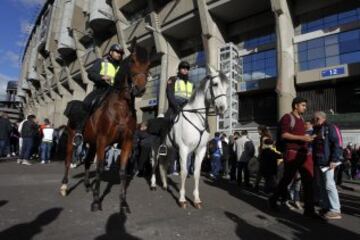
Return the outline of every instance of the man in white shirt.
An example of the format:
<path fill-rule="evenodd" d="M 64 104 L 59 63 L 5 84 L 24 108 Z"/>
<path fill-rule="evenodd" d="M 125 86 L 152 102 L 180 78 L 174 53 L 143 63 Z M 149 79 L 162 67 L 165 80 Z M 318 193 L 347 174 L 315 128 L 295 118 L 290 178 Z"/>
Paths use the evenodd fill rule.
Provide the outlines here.
<path fill-rule="evenodd" d="M 42 130 L 42 134 L 43 136 L 41 146 L 41 164 L 45 164 L 50 163 L 51 151 L 53 141 L 54 133 L 54 128 L 50 125 L 50 121 L 47 119 L 45 119 L 44 122 L 45 126 Z"/>

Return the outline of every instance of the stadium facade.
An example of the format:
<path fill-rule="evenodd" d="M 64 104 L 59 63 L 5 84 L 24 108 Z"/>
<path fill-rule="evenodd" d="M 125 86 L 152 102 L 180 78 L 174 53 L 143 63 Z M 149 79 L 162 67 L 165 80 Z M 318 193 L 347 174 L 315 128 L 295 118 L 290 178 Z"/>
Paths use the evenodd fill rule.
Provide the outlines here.
<path fill-rule="evenodd" d="M 67 101 L 81 99 L 92 90 L 92 85 L 87 76 L 86 71 L 92 64 L 95 59 L 105 55 L 112 43 L 118 42 L 127 47 L 133 38 L 137 37 L 137 42 L 148 49 L 152 57 L 151 73 L 152 77 L 148 84 L 146 94 L 136 102 L 139 121 L 153 117 L 167 109 L 165 93 L 166 82 L 169 76 L 174 75 L 180 60 L 188 60 L 192 66 L 190 73 L 192 79 L 197 82 L 205 76 L 207 64 L 212 65 L 224 70 L 232 81 L 228 96 L 230 109 L 223 118 L 211 119 L 212 130 L 230 132 L 237 129 L 246 129 L 256 132 L 256 127 L 260 124 L 275 126 L 279 117 L 284 113 L 289 112 L 292 98 L 297 95 L 306 97 L 309 101 L 309 118 L 312 111 L 323 110 L 329 114 L 331 119 L 344 129 L 345 141 L 360 142 L 360 81 L 360 1 L 356 0 L 148 0 L 50 0 L 45 3 L 27 43 L 23 57 L 22 72 L 18 87 L 18 94 L 24 103 L 25 113 L 33 113 L 41 117 L 48 117 L 56 126 L 67 123 L 63 113 Z"/>

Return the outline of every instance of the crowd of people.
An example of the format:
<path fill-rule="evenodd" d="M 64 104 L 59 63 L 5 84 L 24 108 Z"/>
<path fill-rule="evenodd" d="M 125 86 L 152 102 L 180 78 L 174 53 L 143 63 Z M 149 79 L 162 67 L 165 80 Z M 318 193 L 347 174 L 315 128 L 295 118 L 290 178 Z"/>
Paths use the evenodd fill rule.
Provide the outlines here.
<path fill-rule="evenodd" d="M 40 124 L 35 115 L 30 115 L 22 121 L 17 123 L 11 123 L 8 117 L 5 113 L 0 113 L 0 156 L 3 158 L 17 158 L 17 163 L 24 165 L 31 165 L 34 163 L 49 164 L 54 157 L 54 154 L 59 144 L 59 137 L 61 132 L 63 132 L 63 126 L 59 128 L 55 129 L 48 119 L 45 118 Z"/>
<path fill-rule="evenodd" d="M 310 217 L 322 217 L 326 219 L 341 219 L 341 208 L 337 186 L 341 185 L 344 175 L 348 180 L 360 178 L 359 157 L 360 150 L 356 145 L 349 143 L 344 147 L 340 129 L 328 121 L 326 113 L 319 111 L 314 113 L 312 120 L 304 120 L 302 116 L 306 110 L 307 99 L 296 97 L 292 104 L 293 111 L 282 117 L 276 130 L 276 136 L 273 136 L 266 126 L 259 126 L 258 131 L 260 138 L 257 150 L 253 140 L 249 138 L 247 130 L 243 130 L 228 137 L 223 133 L 215 133 L 214 138 L 209 141 L 206 159 L 202 169 L 212 180 L 228 179 L 230 183 L 237 183 L 241 189 L 251 189 L 255 191 L 263 190 L 269 197 L 269 206 L 274 210 L 278 210 L 278 200 L 283 205 L 291 209 L 304 210 L 304 215 Z M 138 176 L 143 176 L 146 171 L 146 165 L 149 161 L 151 148 L 158 139 L 155 135 L 149 133 L 147 129 L 148 122 L 144 122 L 135 140 L 139 155 L 137 164 Z M 178 157 L 174 156 L 173 161 L 168 170 L 169 174 L 177 175 L 179 171 Z M 191 155 L 188 162 L 188 172 L 192 174 L 192 160 Z M 315 205 L 320 206 L 320 212 L 315 212 Z M 264 184 L 260 184 L 263 178 Z"/>

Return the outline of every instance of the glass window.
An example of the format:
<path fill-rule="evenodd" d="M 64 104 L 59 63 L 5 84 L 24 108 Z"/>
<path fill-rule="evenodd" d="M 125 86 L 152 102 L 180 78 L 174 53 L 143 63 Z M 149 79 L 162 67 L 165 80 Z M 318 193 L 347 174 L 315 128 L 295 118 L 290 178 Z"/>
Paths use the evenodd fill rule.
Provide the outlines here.
<path fill-rule="evenodd" d="M 276 67 L 277 69 L 276 58 L 276 51 L 277 50 L 274 49 L 270 50 L 256 53 L 243 57 L 243 77 L 245 81 L 249 81 L 254 80 L 267 78 L 276 76 L 277 72 Z"/>
<path fill-rule="evenodd" d="M 325 59 L 317 59 L 309 61 L 308 62 L 308 69 L 313 69 L 325 67 Z"/>
<path fill-rule="evenodd" d="M 308 62 L 306 61 L 304 62 L 299 62 L 299 70 L 302 71 L 308 70 Z"/>
<path fill-rule="evenodd" d="M 354 39 L 354 40 L 343 42 L 342 41 L 339 45 L 341 54 L 342 53 L 347 53 L 356 51 L 360 50 L 360 43 L 359 39 Z"/>
<path fill-rule="evenodd" d="M 339 56 L 335 56 L 331 57 L 327 57 L 326 60 L 326 66 L 332 66 L 340 64 L 340 60 Z"/>
<path fill-rule="evenodd" d="M 319 59 L 319 58 L 323 58 L 325 57 L 325 53 L 324 48 L 317 48 L 313 49 L 309 49 L 308 52 L 308 60 Z"/>
<path fill-rule="evenodd" d="M 339 55 L 339 46 L 337 45 L 328 45 L 330 46 L 326 46 L 325 50 L 326 54 L 326 56 L 332 56 Z"/>
<path fill-rule="evenodd" d="M 339 43 L 338 42 L 338 35 L 336 34 L 334 35 L 332 35 L 324 37 L 325 43 L 325 45 L 330 45 Z"/>
<path fill-rule="evenodd" d="M 301 24 L 301 32 L 303 33 L 307 33 L 313 31 L 319 30 L 320 29 L 324 29 L 341 25 L 360 20 L 360 8 L 356 8 L 351 10 L 350 10 L 331 15 L 327 16 L 319 16 L 320 18 L 313 21 L 306 22 Z"/>
<path fill-rule="evenodd" d="M 306 51 L 307 49 L 307 42 L 302 42 L 298 44 L 298 49 L 299 53 L 301 51 Z"/>
<path fill-rule="evenodd" d="M 324 43 L 324 39 L 323 38 L 319 38 L 317 39 L 309 40 L 307 44 L 308 48 L 309 49 L 323 47 Z"/>
<path fill-rule="evenodd" d="M 356 51 L 358 52 L 354 52 L 340 55 L 340 60 L 342 64 L 347 63 L 351 63 L 360 62 L 360 51 Z"/>
<path fill-rule="evenodd" d="M 307 60 L 307 51 L 302 51 L 304 52 L 298 52 L 298 61 L 302 62 Z"/>
<path fill-rule="evenodd" d="M 359 30 L 354 30 L 356 31 L 343 32 L 339 34 L 339 41 L 341 42 L 357 39 L 359 39 Z"/>

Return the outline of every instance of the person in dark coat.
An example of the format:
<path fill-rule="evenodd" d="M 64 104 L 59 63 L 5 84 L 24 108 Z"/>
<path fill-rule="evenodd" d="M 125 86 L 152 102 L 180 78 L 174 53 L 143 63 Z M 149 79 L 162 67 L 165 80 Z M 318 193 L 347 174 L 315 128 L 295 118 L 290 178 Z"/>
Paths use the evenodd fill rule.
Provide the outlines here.
<path fill-rule="evenodd" d="M 276 181 L 278 166 L 277 161 L 278 163 L 278 160 L 282 158 L 282 157 L 281 153 L 276 151 L 274 148 L 273 144 L 273 140 L 268 138 L 264 140 L 262 153 L 259 160 L 260 165 L 259 170 L 261 174 L 265 179 L 265 191 L 266 193 L 273 192 L 276 186 Z"/>
<path fill-rule="evenodd" d="M 34 141 L 34 137 L 38 134 L 39 130 L 39 128 L 35 121 L 36 121 L 36 116 L 34 115 L 30 115 L 27 117 L 27 121 L 25 121 L 22 127 L 21 134 L 21 136 L 23 140 L 23 144 L 19 158 L 18 163 L 20 164 L 29 165 L 33 165 L 29 162 L 32 152 L 32 150 Z"/>
<path fill-rule="evenodd" d="M 1 112 L 0 115 L 0 157 L 6 155 L 6 150 L 8 145 L 10 141 L 10 136 L 12 128 L 11 123 L 4 113 Z"/>

